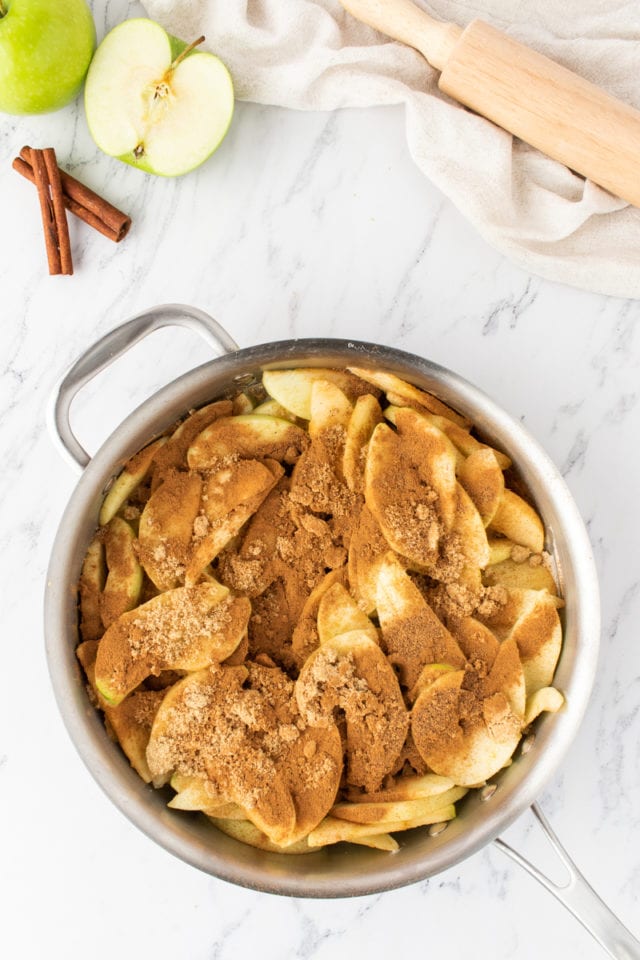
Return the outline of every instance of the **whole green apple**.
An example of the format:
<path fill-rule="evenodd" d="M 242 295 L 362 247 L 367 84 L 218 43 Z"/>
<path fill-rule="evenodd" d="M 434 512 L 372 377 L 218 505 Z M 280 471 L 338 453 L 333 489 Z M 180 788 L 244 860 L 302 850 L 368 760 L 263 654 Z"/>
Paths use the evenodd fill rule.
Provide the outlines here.
<path fill-rule="evenodd" d="M 0 111 L 15 114 L 43 113 L 61 108 L 75 98 L 79 91 L 90 63 L 95 46 L 95 29 L 92 16 L 85 0 L 0 0 Z"/>

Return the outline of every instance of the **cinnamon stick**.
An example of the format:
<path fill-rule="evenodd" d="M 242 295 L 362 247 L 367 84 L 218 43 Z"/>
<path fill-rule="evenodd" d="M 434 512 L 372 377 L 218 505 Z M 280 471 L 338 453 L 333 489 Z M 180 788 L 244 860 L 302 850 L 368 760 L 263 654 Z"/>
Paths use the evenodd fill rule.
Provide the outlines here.
<path fill-rule="evenodd" d="M 61 244 L 64 244 L 64 238 L 60 237 L 59 223 L 53 203 L 50 191 L 50 180 L 44 151 L 34 149 L 31 153 L 31 158 L 40 205 L 49 270 L 50 275 L 58 275 L 62 273 L 62 265 Z M 63 219 L 67 220 L 63 209 Z"/>
<path fill-rule="evenodd" d="M 66 275 L 73 275 L 73 268 L 69 232 L 63 198 L 60 173 L 56 160 L 54 148 L 44 148 L 43 155 L 47 174 L 47 178 L 51 188 L 51 203 L 54 222 L 56 228 L 61 267 L 61 274 Z"/>
<path fill-rule="evenodd" d="M 120 242 L 127 234 L 131 226 L 131 218 L 65 171 L 59 170 L 62 189 L 62 197 L 64 205 L 70 212 L 108 238 L 115 242 Z M 13 161 L 13 168 L 25 178 L 35 184 L 35 177 L 31 159 L 31 148 L 23 147 L 18 158 Z"/>

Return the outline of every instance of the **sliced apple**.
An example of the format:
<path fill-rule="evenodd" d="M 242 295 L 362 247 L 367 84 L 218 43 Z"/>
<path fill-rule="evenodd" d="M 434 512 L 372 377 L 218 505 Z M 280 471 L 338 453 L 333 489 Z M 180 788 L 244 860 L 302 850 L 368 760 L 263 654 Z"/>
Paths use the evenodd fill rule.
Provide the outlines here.
<path fill-rule="evenodd" d="M 202 431 L 217 419 L 231 415 L 232 411 L 232 402 L 228 400 L 222 400 L 207 405 L 195 411 L 179 424 L 171 435 L 167 442 L 155 455 L 152 467 L 151 489 L 153 493 L 173 470 L 187 470 L 187 452 L 191 444 Z"/>
<path fill-rule="evenodd" d="M 360 630 L 378 644 L 378 635 L 374 625 L 365 613 L 361 610 L 345 588 L 341 583 L 336 582 L 324 592 L 318 604 L 317 627 L 320 644 L 323 644 L 335 637 L 353 630 Z"/>
<path fill-rule="evenodd" d="M 190 553 L 194 522 L 199 513 L 202 493 L 202 481 L 198 473 L 185 473 L 173 469 L 168 472 L 164 481 L 149 498 L 140 518 L 138 537 L 140 561 L 149 577 L 159 590 L 173 589 L 183 582 Z"/>
<path fill-rule="evenodd" d="M 507 538 L 495 535 L 489 534 L 487 538 L 489 547 L 489 565 L 497 564 L 510 558 L 513 547 L 517 545 L 512 541 Z"/>
<path fill-rule="evenodd" d="M 159 25 L 148 19 L 129 19 L 110 31 L 97 49 L 87 75 L 85 89 L 85 110 L 90 131 L 98 147 L 106 153 L 147 172 L 167 176 L 181 175 L 197 167 L 213 153 L 225 136 L 233 116 L 234 98 L 232 81 L 224 64 L 211 53 L 191 52 L 187 45 L 170 37 Z"/>
<path fill-rule="evenodd" d="M 365 472 L 365 500 L 390 546 L 420 570 L 433 571 L 440 557 L 442 539 L 452 526 L 458 506 L 455 451 L 446 436 L 413 410 L 406 408 L 397 410 L 398 434 L 385 424 L 379 424 L 374 431 L 369 444 Z"/>
<path fill-rule="evenodd" d="M 246 812 L 239 805 L 225 801 L 216 796 L 214 785 L 203 778 L 176 774 L 170 779 L 171 786 L 177 791 L 175 796 L 169 801 L 168 806 L 172 809 L 187 811 L 201 811 L 207 814 L 235 820 L 247 820 Z"/>
<path fill-rule="evenodd" d="M 130 525 L 120 517 L 114 516 L 107 525 L 104 531 L 105 557 L 108 573 L 100 601 L 100 613 L 105 629 L 122 614 L 134 608 L 139 601 L 143 580 L 143 573 L 134 549 L 135 535 Z"/>
<path fill-rule="evenodd" d="M 317 620 L 319 605 L 326 592 L 335 584 L 344 584 L 346 579 L 346 571 L 344 567 L 329 571 L 305 601 L 300 617 L 296 623 L 293 631 L 291 643 L 292 651 L 296 663 L 300 668 L 311 652 L 319 646 L 320 642 Z"/>
<path fill-rule="evenodd" d="M 457 618 L 452 625 L 452 631 L 456 640 L 468 661 L 472 663 L 480 661 L 484 664 L 487 670 L 492 667 L 500 647 L 500 643 L 492 631 L 482 622 L 469 616 L 462 618 Z"/>
<path fill-rule="evenodd" d="M 253 409 L 253 415 L 264 415 L 287 420 L 295 423 L 297 418 L 292 412 L 273 399 L 268 399 Z"/>
<path fill-rule="evenodd" d="M 146 759 L 146 751 L 153 722 L 167 690 L 141 690 L 134 693 L 117 706 L 109 706 L 102 696 L 96 684 L 96 661 L 99 644 L 95 641 L 86 641 L 78 646 L 76 654 L 85 672 L 89 685 L 95 696 L 98 704 L 103 711 L 110 731 L 118 741 L 123 751 L 138 774 L 147 784 L 152 780 Z"/>
<path fill-rule="evenodd" d="M 101 536 L 97 534 L 93 538 L 87 549 L 83 563 L 79 583 L 80 632 L 84 641 L 94 641 L 99 639 L 104 631 L 100 609 L 100 601 L 107 574 L 106 568 L 104 544 Z"/>
<path fill-rule="evenodd" d="M 541 553 L 544 548 L 545 533 L 541 519 L 533 507 L 511 490 L 506 488 L 498 508 L 489 525 L 490 530 L 503 535 L 517 544 L 527 547 L 535 553 Z"/>
<path fill-rule="evenodd" d="M 373 823 L 384 823 L 413 820 L 432 813 L 458 801 L 468 792 L 468 788 L 455 786 L 440 794 L 424 798 L 397 801 L 356 803 L 352 802 L 342 802 L 333 806 L 330 812 L 331 816 L 354 823 L 368 824 Z"/>
<path fill-rule="evenodd" d="M 325 431 L 338 427 L 345 431 L 352 414 L 353 406 L 343 391 L 333 382 L 321 379 L 313 380 L 311 390 L 310 411 L 311 415 L 308 426 L 309 436 L 313 439 L 318 437 Z"/>
<path fill-rule="evenodd" d="M 99 516 L 99 522 L 101 526 L 105 525 L 113 518 L 124 503 L 144 480 L 152 466 L 155 457 L 168 438 L 162 437 L 140 451 L 126 463 L 122 471 L 114 481 L 103 502 Z"/>
<path fill-rule="evenodd" d="M 421 670 L 414 684 L 408 692 L 407 699 L 409 704 L 414 704 L 422 691 L 424 689 L 444 674 L 456 670 L 456 668 L 446 663 L 431 663 L 425 665 Z"/>
<path fill-rule="evenodd" d="M 466 418 L 456 412 L 434 396 L 421 390 L 401 379 L 392 373 L 351 366 L 348 369 L 359 377 L 387 392 L 391 391 L 406 400 L 417 403 L 420 407 L 432 413 L 446 417 L 462 427 L 468 426 L 469 422 Z"/>
<path fill-rule="evenodd" d="M 285 845 L 298 841 L 323 818 L 335 800 L 342 767 L 342 746 L 337 728 L 330 722 L 321 729 L 295 724 L 299 717 L 292 695 L 294 685 L 280 670 L 248 663 L 247 669 L 215 667 L 192 674 L 169 691 L 155 721 L 146 755 L 154 779 L 161 781 L 171 774 L 187 772 L 210 780 L 222 796 L 239 804 L 256 827 L 275 843 Z M 274 745 L 274 731 L 286 728 L 287 736 L 280 733 L 278 746 Z"/>
<path fill-rule="evenodd" d="M 557 610 L 557 599 L 545 590 L 532 590 L 511 588 L 507 603 L 489 617 L 483 619 L 502 641 L 513 639 L 517 644 L 525 678 L 527 696 L 544 687 L 550 686 L 554 675 L 562 644 L 562 629 Z"/>
<path fill-rule="evenodd" d="M 232 401 L 232 415 L 235 416 L 251 414 L 254 410 L 255 403 L 247 393 L 240 392 Z"/>
<path fill-rule="evenodd" d="M 471 453 L 465 460 L 458 472 L 458 480 L 469 495 L 480 515 L 485 527 L 492 521 L 498 509 L 505 490 L 504 476 L 493 451 L 487 448 L 482 448 Z"/>
<path fill-rule="evenodd" d="M 478 572 L 486 567 L 490 558 L 489 546 L 483 521 L 471 498 L 461 484 L 456 484 L 456 511 L 451 531 L 458 541 L 457 549 L 462 559 L 462 566 L 469 571 L 476 571 L 475 581 L 479 587 L 482 581 Z"/>
<path fill-rule="evenodd" d="M 553 687 L 542 687 L 537 690 L 527 699 L 524 719 L 525 727 L 531 723 L 543 712 L 550 712 L 554 713 L 561 709 L 565 701 L 561 692 Z"/>
<path fill-rule="evenodd" d="M 307 433 L 288 420 L 253 413 L 218 419 L 195 438 L 188 451 L 188 464 L 192 470 L 207 470 L 219 464 L 220 460 L 230 457 L 239 457 L 249 459 L 271 458 L 289 463 L 295 462 L 301 452 L 309 446 L 309 439 Z"/>
<path fill-rule="evenodd" d="M 422 775 L 412 776 L 402 776 L 396 779 L 392 786 L 380 791 L 369 793 L 348 792 L 347 798 L 353 802 L 362 803 L 383 803 L 395 801 L 418 800 L 443 794 L 456 785 L 450 778 L 443 777 L 430 773 Z"/>
<path fill-rule="evenodd" d="M 166 693 L 164 690 L 141 690 L 134 693 L 116 707 L 106 707 L 105 714 L 125 754 L 136 771 L 146 783 L 150 783 L 152 779 L 146 758 L 146 750 L 154 720 Z"/>
<path fill-rule="evenodd" d="M 441 662 L 460 668 L 464 666 L 465 658 L 452 635 L 440 621 L 394 555 L 389 553 L 379 565 L 377 571 L 376 606 L 384 643 L 389 661 L 398 668 L 401 683 L 412 688 L 425 664 Z"/>
<path fill-rule="evenodd" d="M 242 821 L 222 818 L 224 817 L 211 816 L 210 818 L 214 824 L 222 833 L 250 846 L 263 850 L 283 854 L 293 855 L 308 854 L 315 851 L 309 847 L 306 838 L 293 844 L 284 845 L 275 843 L 264 833 L 250 821 L 246 820 Z"/>
<path fill-rule="evenodd" d="M 370 615 L 376 610 L 377 596 L 377 571 L 380 563 L 389 551 L 389 545 L 382 532 L 379 525 L 372 512 L 364 504 L 359 515 L 359 520 L 355 527 L 349 544 L 348 563 L 349 583 L 352 591 L 365 613 Z"/>
<path fill-rule="evenodd" d="M 313 383 L 318 380 L 328 381 L 336 385 L 351 401 L 361 395 L 373 392 L 367 383 L 346 371 L 326 368 L 299 368 L 294 370 L 267 370 L 263 372 L 262 380 L 264 388 L 271 397 L 296 416 L 306 420 L 311 420 L 311 396 Z"/>
<path fill-rule="evenodd" d="M 507 589 L 519 589 L 546 590 L 551 594 L 557 594 L 557 587 L 554 579 L 549 569 L 542 562 L 532 565 L 528 560 L 518 563 L 509 558 L 500 562 L 489 565 L 483 572 L 483 583 L 487 586 L 501 585 Z M 540 560 L 539 555 L 532 555 Z"/>
<path fill-rule="evenodd" d="M 408 717 L 395 673 L 377 643 L 364 632 L 356 630 L 328 640 L 307 659 L 296 682 L 296 697 L 301 713 L 309 724 L 322 725 L 332 718 L 335 708 L 343 709 L 346 717 L 347 755 L 347 783 L 371 790 L 378 789 L 384 776 L 392 770 L 404 744 L 408 726 Z"/>
<path fill-rule="evenodd" d="M 436 811 L 424 815 L 411 820 L 375 823 L 354 823 L 334 817 L 326 817 L 308 836 L 307 840 L 310 847 L 314 848 L 340 842 L 362 842 L 364 837 L 403 831 L 430 824 L 444 822 L 454 819 L 456 815 L 455 806 L 451 804 L 440 808 Z"/>
<path fill-rule="evenodd" d="M 202 491 L 202 513 L 192 523 L 193 536 L 185 572 L 185 583 L 194 584 L 200 577 L 202 572 L 238 532 L 259 507 L 283 475 L 283 468 L 275 461 L 239 460 L 230 462 L 207 475 Z"/>
<path fill-rule="evenodd" d="M 375 397 L 368 394 L 358 398 L 348 422 L 344 449 L 342 470 L 346 483 L 351 491 L 357 493 L 364 493 L 364 474 L 366 458 L 366 449 L 374 429 L 383 419 L 380 405 Z"/>
<path fill-rule="evenodd" d="M 520 738 L 524 718 L 514 713 L 507 697 L 501 691 L 484 697 L 481 692 L 463 687 L 466 677 L 466 671 L 453 671 L 444 674 L 422 690 L 412 709 L 411 726 L 414 741 L 425 761 L 434 772 L 451 778 L 459 786 L 472 786 L 485 781 L 500 769 L 511 758 Z"/>
<path fill-rule="evenodd" d="M 167 591 L 121 617 L 111 625 L 100 642 L 96 664 L 96 684 L 100 692 L 110 704 L 117 705 L 149 675 L 157 675 L 164 670 L 198 670 L 228 657 L 238 645 L 247 627 L 251 606 L 247 598 L 231 598 L 227 588 L 209 583 L 203 583 L 191 588 L 184 587 Z"/>

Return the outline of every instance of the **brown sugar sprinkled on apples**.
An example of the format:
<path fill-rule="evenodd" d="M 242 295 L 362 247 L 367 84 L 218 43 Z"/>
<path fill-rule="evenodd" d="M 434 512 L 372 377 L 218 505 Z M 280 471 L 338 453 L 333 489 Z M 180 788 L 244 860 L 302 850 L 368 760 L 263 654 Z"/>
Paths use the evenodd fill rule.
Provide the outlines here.
<path fill-rule="evenodd" d="M 273 377 L 274 397 L 252 412 L 264 395 L 213 402 L 172 427 L 143 480 L 119 508 L 115 524 L 131 520 L 128 560 L 138 560 L 143 571 L 136 609 L 124 614 L 116 606 L 128 597 L 105 597 L 103 565 L 124 568 L 105 527 L 94 537 L 79 586 L 81 625 L 87 641 L 80 654 L 96 706 L 128 721 L 109 725 L 115 739 L 134 736 L 142 777 L 188 790 L 183 807 L 191 810 L 200 789 L 202 809 L 215 818 L 214 804 L 237 804 L 266 841 L 286 845 L 303 839 L 321 823 L 328 828 L 351 802 L 363 805 L 390 792 L 418 799 L 430 796 L 433 779 L 465 786 L 481 782 L 508 762 L 520 737 L 529 685 L 548 673 L 560 630 L 550 557 L 515 542 L 516 532 L 497 541 L 489 524 L 491 551 L 485 531 L 501 487 L 503 454 L 486 452 L 472 457 L 479 444 L 455 419 L 452 427 L 415 400 L 415 389 L 390 376 L 389 408 L 379 391 L 353 375 L 350 382 L 300 370 L 293 379 Z M 95 611 L 113 620 L 105 635 Z M 444 823 L 451 815 L 451 805 L 435 812 Z M 286 400 L 297 381 L 303 393 Z M 354 398 L 369 393 L 370 399 L 354 407 Z M 483 748 L 496 768 L 487 772 Z M 515 488 L 508 472 L 506 492 Z"/>

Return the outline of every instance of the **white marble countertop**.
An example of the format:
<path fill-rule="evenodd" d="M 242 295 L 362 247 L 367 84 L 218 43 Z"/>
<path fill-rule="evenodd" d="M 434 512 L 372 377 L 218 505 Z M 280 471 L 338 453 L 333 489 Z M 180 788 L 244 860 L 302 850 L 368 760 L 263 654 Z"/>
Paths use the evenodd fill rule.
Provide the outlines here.
<path fill-rule="evenodd" d="M 7 958 L 155 958 L 295 960 L 426 955 L 534 958 L 600 960 L 602 949 L 555 900 L 493 847 L 429 881 L 384 895 L 342 902 L 281 899 L 229 886 L 174 859 L 133 828 L 102 794 L 75 753 L 56 709 L 44 659 L 41 599 L 52 539 L 77 477 L 54 448 L 45 424 L 45 408 L 55 380 L 84 348 L 133 313 L 156 303 L 181 301 L 202 307 L 216 316 L 241 346 L 275 339 L 321 335 L 377 340 L 434 359 L 475 382 L 524 423 L 562 470 L 588 525 L 601 577 L 603 623 L 600 665 L 590 709 L 566 761 L 541 798 L 542 807 L 587 878 L 636 935 L 640 937 L 640 680 L 638 539 L 640 531 L 640 305 L 559 287 L 517 270 L 479 239 L 460 214 L 414 169 L 405 145 L 401 110 L 383 109 L 308 115 L 240 103 L 226 143 L 204 167 L 179 181 L 154 179 L 100 155 L 90 140 L 80 102 L 54 116 L 3 119 L 0 125 L 2 444 L 0 552 L 3 618 L 0 714 L 0 910 Z M 132 215 L 135 227 L 118 247 L 77 222 L 71 222 L 75 277 L 48 277 L 35 190 L 11 171 L 11 160 L 23 144 L 55 145 L 61 163 Z M 92 452 L 133 406 L 163 383 L 210 357 L 207 348 L 187 331 L 161 331 L 98 379 L 73 410 L 79 435 Z M 528 814 L 507 835 L 536 860 L 546 860 L 545 841 Z M 94 3 L 99 34 L 139 8 L 123 0 Z"/>

